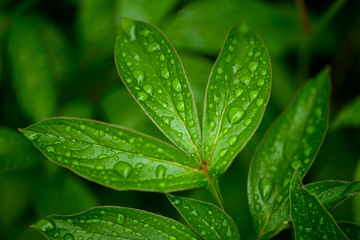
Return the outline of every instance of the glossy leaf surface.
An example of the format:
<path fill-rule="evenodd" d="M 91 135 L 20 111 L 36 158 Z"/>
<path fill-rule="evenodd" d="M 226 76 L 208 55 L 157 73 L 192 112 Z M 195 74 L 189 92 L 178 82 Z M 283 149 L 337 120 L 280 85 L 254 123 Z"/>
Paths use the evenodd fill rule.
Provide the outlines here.
<path fill-rule="evenodd" d="M 28 142 L 15 130 L 3 127 L 0 127 L 0 172 L 4 171 L 13 170 L 17 170 L 27 168 L 39 164 L 41 159 L 41 155 L 34 149 L 32 145 Z"/>
<path fill-rule="evenodd" d="M 179 58 L 175 50 L 163 34 L 151 24 L 135 21 L 129 19 L 123 18 L 121 22 L 121 29 L 116 41 L 115 54 L 115 59 L 119 74 L 124 83 L 132 95 L 153 121 L 176 146 L 193 158 L 195 163 L 200 164 L 201 160 L 201 156 L 199 150 L 201 146 L 201 135 L 198 117 L 193 96 L 191 92 L 190 86 Z"/>
<path fill-rule="evenodd" d="M 83 177 L 101 184 L 117 189 L 133 189 L 157 191 L 168 191 L 185 189 L 203 186 L 205 181 L 204 176 L 200 171 L 194 168 L 195 164 L 188 157 L 171 146 L 161 141 L 125 128 L 89 120 L 66 118 L 54 118 L 39 122 L 20 131 L 31 141 L 51 160 L 73 171 Z"/>
<path fill-rule="evenodd" d="M 289 184 L 295 168 L 299 169 L 300 176 L 303 177 L 310 166 L 322 142 L 327 126 L 328 113 L 329 83 L 329 69 L 326 68 L 316 76 L 313 80 L 306 84 L 286 110 L 269 129 L 260 144 L 253 158 L 250 168 L 248 180 L 248 197 L 250 210 L 252 215 L 256 233 L 259 239 L 263 237 L 265 239 L 273 235 L 276 230 L 288 216 L 288 204 Z"/>
<path fill-rule="evenodd" d="M 331 128 L 335 129 L 343 127 L 360 127 L 360 113 L 359 115 L 360 109 L 360 96 L 358 96 L 354 99 L 346 106 L 340 111 L 332 123 Z"/>
<path fill-rule="evenodd" d="M 216 206 L 212 204 L 188 198 L 178 197 L 167 193 L 168 198 L 174 206 L 188 223 L 192 226 L 197 233 L 201 235 L 204 239 L 208 240 L 229 239 L 240 239 L 239 233 L 237 228 L 231 217 L 222 210 Z"/>
<path fill-rule="evenodd" d="M 91 239 L 95 240 L 106 239 L 110 240 L 114 239 L 127 239 L 131 240 L 144 239 L 150 239 L 191 240 L 202 239 L 193 232 L 180 223 L 170 219 L 144 211 L 134 209 L 115 207 L 97 207 L 79 214 L 68 216 L 60 216 L 52 215 L 38 221 L 33 227 L 40 231 L 51 240 L 58 240 Z"/>
<path fill-rule="evenodd" d="M 337 222 L 338 225 L 346 235 L 349 239 L 354 240 L 360 240 L 360 225 L 355 223 L 343 221 L 339 221 L 341 222 Z"/>
<path fill-rule="evenodd" d="M 303 186 L 308 190 L 317 197 L 317 198 L 328 211 L 330 211 L 343 201 L 359 192 L 360 190 L 360 182 L 356 182 L 334 181 L 323 181 L 321 182 L 313 183 Z"/>
<path fill-rule="evenodd" d="M 348 239 L 338 226 L 333 218 L 330 214 L 319 201 L 315 196 L 302 186 L 300 177 L 297 171 L 291 182 L 290 193 L 290 213 L 294 228 L 295 234 L 295 239 L 305 239 L 309 240 L 328 239 Z"/>
<path fill-rule="evenodd" d="M 246 25 L 241 25 L 230 30 L 221 52 L 212 70 L 206 92 L 203 125 L 203 153 L 204 157 L 209 164 L 210 175 L 218 176 L 225 171 L 237 154 L 246 144 L 257 128 L 261 120 L 270 96 L 271 80 L 271 72 L 270 59 L 267 51 L 261 39 L 256 35 L 250 31 Z"/>

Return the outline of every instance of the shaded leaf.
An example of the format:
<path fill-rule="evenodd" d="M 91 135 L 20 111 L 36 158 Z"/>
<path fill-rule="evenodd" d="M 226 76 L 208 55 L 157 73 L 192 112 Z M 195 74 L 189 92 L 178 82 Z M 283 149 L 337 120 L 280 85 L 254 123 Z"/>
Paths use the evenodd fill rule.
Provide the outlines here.
<path fill-rule="evenodd" d="M 202 239 L 193 232 L 180 223 L 170 219 L 144 211 L 134 209 L 115 207 L 97 207 L 76 215 L 62 216 L 52 215 L 38 221 L 33 227 L 40 231 L 51 240 L 66 239 L 99 239 L 135 239 L 168 239 L 172 240 L 179 239 L 193 239 L 191 240 Z"/>
<path fill-rule="evenodd" d="M 359 115 L 360 109 L 360 95 L 354 99 L 339 112 L 336 117 L 333 121 L 331 127 L 333 129 L 338 129 L 344 127 L 360 127 L 360 113 Z"/>
<path fill-rule="evenodd" d="M 4 171 L 15 170 L 19 170 L 31 167 L 39 164 L 41 159 L 41 155 L 36 151 L 34 151 L 33 146 L 20 135 L 17 131 L 4 127 L 0 127 L 0 172 Z"/>
<path fill-rule="evenodd" d="M 216 239 L 240 239 L 239 233 L 237 228 L 231 217 L 218 207 L 212 204 L 188 198 L 178 197 L 167 193 L 167 195 L 170 201 L 183 217 L 195 231 L 199 234 L 205 239 L 209 240 Z"/>
<path fill-rule="evenodd" d="M 338 226 L 335 221 L 331 215 L 324 207 L 315 196 L 310 193 L 307 189 L 302 186 L 301 179 L 298 172 L 296 171 L 290 185 L 290 206 L 291 204 L 290 212 L 291 218 L 293 222 L 295 235 L 295 239 L 305 239 L 309 240 L 314 239 L 314 240 L 323 239 L 348 239 Z"/>
<path fill-rule="evenodd" d="M 203 173 L 196 169 L 193 161 L 173 147 L 161 141 L 134 131 L 121 127 L 90 120 L 66 118 L 52 118 L 54 119 L 43 120 L 20 131 L 31 141 L 51 160 L 73 171 L 83 177 L 101 184 L 117 189 L 132 189 L 158 191 L 169 191 L 185 189 L 203 186 L 206 180 Z"/>
<path fill-rule="evenodd" d="M 360 195 L 356 195 L 358 196 L 355 196 L 353 204 L 353 213 L 354 220 L 358 223 L 360 223 Z M 354 180 L 359 181 L 360 181 L 360 160 L 359 158 L 357 165 L 355 169 L 355 173 Z"/>
<path fill-rule="evenodd" d="M 204 108 L 203 129 L 203 154 L 205 159 L 209 165 L 210 176 L 216 178 L 227 169 L 235 157 L 246 144 L 249 140 L 257 128 L 261 120 L 270 96 L 271 82 L 271 72 L 270 59 L 267 51 L 261 39 L 255 34 L 249 31 L 246 25 L 242 25 L 231 29 L 224 44 L 223 48 L 212 70 L 206 91 Z"/>
<path fill-rule="evenodd" d="M 179 58 L 175 50 L 162 33 L 152 25 L 144 22 L 133 21 L 129 19 L 123 18 L 121 22 L 121 29 L 116 41 L 115 54 L 115 59 L 119 74 L 124 83 L 132 95 L 161 131 L 176 145 L 182 150 L 194 159 L 199 166 L 201 158 L 199 151 L 201 147 L 201 136 L 200 127 L 195 104 L 188 81 Z"/>
<path fill-rule="evenodd" d="M 279 118 L 268 130 L 257 150 L 250 166 L 248 181 L 248 197 L 250 210 L 253 217 L 253 222 L 255 227 L 255 231 L 259 238 L 266 239 L 273 235 L 278 227 L 288 218 L 288 205 L 289 183 L 295 168 L 298 168 L 301 178 L 304 176 L 311 164 L 323 140 L 327 125 L 328 114 L 329 84 L 329 69 L 327 68 L 322 71 L 311 81 L 307 83 L 297 96 Z"/>
<path fill-rule="evenodd" d="M 360 240 L 360 225 L 355 223 L 343 221 L 339 221 L 341 222 L 337 222 L 338 225 L 347 236 L 349 239 L 354 240 Z"/>

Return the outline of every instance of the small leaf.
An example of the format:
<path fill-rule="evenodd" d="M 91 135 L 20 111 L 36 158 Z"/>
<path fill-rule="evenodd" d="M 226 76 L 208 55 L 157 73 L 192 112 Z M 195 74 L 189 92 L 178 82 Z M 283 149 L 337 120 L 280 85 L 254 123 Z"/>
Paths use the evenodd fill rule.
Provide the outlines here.
<path fill-rule="evenodd" d="M 203 130 L 203 154 L 205 159 L 209 164 L 210 177 L 216 178 L 227 169 L 235 157 L 246 144 L 254 133 L 258 126 L 261 120 L 270 96 L 271 80 L 271 75 L 270 58 L 262 40 L 255 34 L 249 31 L 246 25 L 241 25 L 230 30 L 226 39 L 222 50 L 214 66 L 207 86 L 204 109 Z"/>
<path fill-rule="evenodd" d="M 173 147 L 161 141 L 134 131 L 121 127 L 90 120 L 67 118 L 55 118 L 41 121 L 20 131 L 40 149 L 50 160 L 71 170 L 83 177 L 101 184 L 117 189 L 132 189 L 156 191 L 171 191 L 204 186 L 206 179 L 204 174 L 195 168 L 195 164 L 185 155 Z"/>
<path fill-rule="evenodd" d="M 115 54 L 115 59 L 119 74 L 124 83 L 132 95 L 157 126 L 173 143 L 190 156 L 191 156 L 198 165 L 201 163 L 201 157 L 199 151 L 201 147 L 201 135 L 198 117 L 190 86 L 177 53 L 165 36 L 156 28 L 150 24 L 123 18 L 121 22 L 121 29 L 116 41 Z"/>
<path fill-rule="evenodd" d="M 338 225 L 346 235 L 349 239 L 354 240 L 360 240 L 360 225 L 355 223 L 343 221 L 339 221 L 341 222 L 337 222 Z"/>
<path fill-rule="evenodd" d="M 318 198 L 318 199 L 327 210 L 330 211 L 343 201 L 359 192 L 360 190 L 360 181 L 356 182 L 334 181 L 323 181 L 310 184 L 303 186 L 308 190 Z"/>
<path fill-rule="evenodd" d="M 174 206 L 195 231 L 199 234 L 205 239 L 209 240 L 224 239 L 241 239 L 237 228 L 231 217 L 222 210 L 216 206 L 212 204 L 188 198 L 178 197 L 167 193 L 168 198 Z"/>
<path fill-rule="evenodd" d="M 295 168 L 298 168 L 301 178 L 304 176 L 311 164 L 323 140 L 327 125 L 328 114 L 329 84 L 329 69 L 327 68 L 316 76 L 313 80 L 306 84 L 298 95 L 274 124 L 270 127 L 259 146 L 254 156 L 250 167 L 248 181 L 248 197 L 250 210 L 252 215 L 256 233 L 259 239 L 272 236 L 280 226 L 288 217 L 288 204 L 289 184 Z"/>
<path fill-rule="evenodd" d="M 290 212 L 291 218 L 293 222 L 295 235 L 295 239 L 305 239 L 309 240 L 328 239 L 348 239 L 338 226 L 333 218 L 330 214 L 319 201 L 315 196 L 310 193 L 307 189 L 303 187 L 301 183 L 301 179 L 297 170 L 291 182 L 290 193 L 290 202 L 291 208 Z"/>
<path fill-rule="evenodd" d="M 67 240 L 82 239 L 106 239 L 110 240 L 114 239 L 127 239 L 131 240 L 142 239 L 156 239 L 185 240 L 192 239 L 190 240 L 202 239 L 193 232 L 180 223 L 168 218 L 157 215 L 147 212 L 135 209 L 116 207 L 98 207 L 86 211 L 82 213 L 68 216 L 64 216 L 52 215 L 38 221 L 34 226 L 38 230 L 42 232 L 50 240 L 58 240 L 63 239 Z"/>
<path fill-rule="evenodd" d="M 360 95 L 354 99 L 338 113 L 336 117 L 333 121 L 331 127 L 333 129 L 338 129 L 344 127 L 360 127 L 360 113 L 359 115 L 360 109 Z"/>
<path fill-rule="evenodd" d="M 38 152 L 33 149 L 32 145 L 23 138 L 17 131 L 4 127 L 0 127 L 0 147 L 0 164 L 0 172 L 4 171 L 25 169 L 36 165 L 40 163 L 41 156 Z"/>

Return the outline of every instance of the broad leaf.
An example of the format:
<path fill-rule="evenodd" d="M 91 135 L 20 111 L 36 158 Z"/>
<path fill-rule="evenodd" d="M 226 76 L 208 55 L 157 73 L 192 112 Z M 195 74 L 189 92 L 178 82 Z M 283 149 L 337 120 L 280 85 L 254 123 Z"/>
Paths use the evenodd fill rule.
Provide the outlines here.
<path fill-rule="evenodd" d="M 222 210 L 216 206 L 212 204 L 192 199 L 187 198 L 177 197 L 173 195 L 167 194 L 168 198 L 174 206 L 194 230 L 199 234 L 206 240 L 229 239 L 241 239 L 237 228 L 231 217 Z"/>
<path fill-rule="evenodd" d="M 41 156 L 33 147 L 33 146 L 16 131 L 8 128 L 0 127 L 0 172 L 4 171 L 13 170 L 17 170 L 31 167 L 36 165 L 40 163 Z"/>
<path fill-rule="evenodd" d="M 315 196 L 302 186 L 300 177 L 297 170 L 291 182 L 290 193 L 290 213 L 294 228 L 295 234 L 295 239 L 317 240 L 320 239 L 348 239 L 338 226 L 335 221 L 331 215 L 324 207 Z"/>
<path fill-rule="evenodd" d="M 341 222 L 337 222 L 338 225 L 346 235 L 349 239 L 354 240 L 360 240 L 360 225 L 355 223 L 343 221 L 339 221 Z"/>
<path fill-rule="evenodd" d="M 338 129 L 342 127 L 360 127 L 360 113 L 359 115 L 360 109 L 360 95 L 354 99 L 338 113 L 331 126 L 332 129 Z"/>
<path fill-rule="evenodd" d="M 252 215 L 256 233 L 259 239 L 266 239 L 273 235 L 278 227 L 285 221 L 288 216 L 288 205 L 289 183 L 295 168 L 298 168 L 302 179 L 310 166 L 323 140 L 327 125 L 328 114 L 329 82 L 329 69 L 326 69 L 321 72 L 311 81 L 305 85 L 298 95 L 274 124 L 270 127 L 259 146 L 254 156 L 250 167 L 248 181 L 248 197 L 250 210 Z"/>
<path fill-rule="evenodd" d="M 150 24 L 123 18 L 121 21 L 121 29 L 117 38 L 115 50 L 115 59 L 119 75 L 130 92 L 135 99 L 158 127 L 170 140 L 182 150 L 194 159 L 194 163 L 200 164 L 202 159 L 199 150 L 201 146 L 201 135 L 198 117 L 190 86 L 177 53 L 165 36 L 156 28 Z"/>
<path fill-rule="evenodd" d="M 196 164 L 185 155 L 169 145 L 161 141 L 125 128 L 90 120 L 66 118 L 54 118 L 39 122 L 20 131 L 31 141 L 51 160 L 73 171 L 83 177 L 101 184 L 117 189 L 132 189 L 158 191 L 168 191 L 185 189 L 204 186 L 206 180 L 204 174 L 195 168 Z"/>
<path fill-rule="evenodd" d="M 207 86 L 204 109 L 203 128 L 203 153 L 205 160 L 209 163 L 210 176 L 214 178 L 224 172 L 238 153 L 244 147 L 256 130 L 261 120 L 270 96 L 271 80 L 271 73 L 270 58 L 262 40 L 244 25 L 232 28 L 228 34 L 222 50 L 212 70 L 210 78 Z"/>
<path fill-rule="evenodd" d="M 330 211 L 343 201 L 359 192 L 360 190 L 360 182 L 331 181 L 323 181 L 310 184 L 303 186 L 308 190 L 318 198 L 318 199 L 327 210 Z"/>
<path fill-rule="evenodd" d="M 149 239 L 192 240 L 201 239 L 200 237 L 180 223 L 170 219 L 144 211 L 134 209 L 115 207 L 97 207 L 79 214 L 67 216 L 62 216 L 52 215 L 38 221 L 34 226 L 38 230 L 51 240 L 55 240 L 92 239 L 96 240 L 101 239 L 127 239 L 131 240 L 140 239 Z"/>

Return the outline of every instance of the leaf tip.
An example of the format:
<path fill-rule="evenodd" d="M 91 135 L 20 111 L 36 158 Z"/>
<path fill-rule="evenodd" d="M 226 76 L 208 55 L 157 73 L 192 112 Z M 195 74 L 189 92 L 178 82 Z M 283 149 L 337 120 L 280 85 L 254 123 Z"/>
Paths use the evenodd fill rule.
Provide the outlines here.
<path fill-rule="evenodd" d="M 31 130 L 29 130 L 26 128 L 20 128 L 18 129 L 28 140 L 33 141 L 37 139 L 39 137 L 40 133 L 35 132 Z"/>
<path fill-rule="evenodd" d="M 47 219 L 45 218 L 38 221 L 34 224 L 30 226 L 30 227 L 35 229 L 44 233 L 47 232 L 54 230 L 56 227 L 55 223 L 50 219 Z"/>

